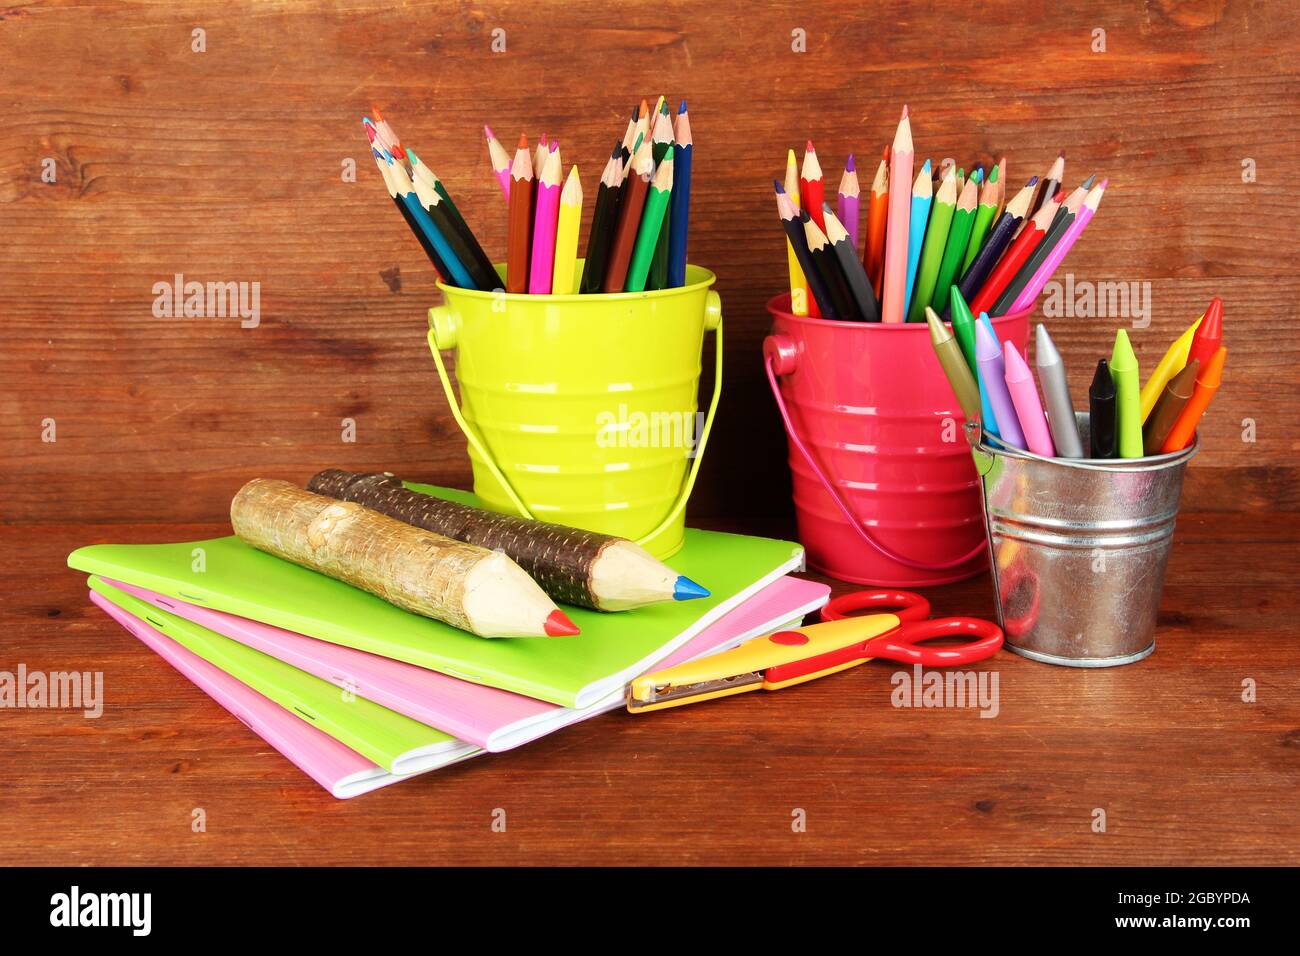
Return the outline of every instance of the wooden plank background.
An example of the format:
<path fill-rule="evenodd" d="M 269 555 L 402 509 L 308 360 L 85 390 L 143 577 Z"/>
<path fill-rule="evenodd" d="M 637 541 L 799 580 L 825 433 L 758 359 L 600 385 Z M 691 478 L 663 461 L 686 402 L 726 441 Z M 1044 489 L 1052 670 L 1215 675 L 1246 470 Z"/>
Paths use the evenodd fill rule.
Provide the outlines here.
<path fill-rule="evenodd" d="M 0 862 L 757 863 L 1296 863 L 1299 859 L 1294 557 L 1300 523 L 1294 329 L 1300 9 L 1280 0 L 927 4 L 596 3 L 150 2 L 98 0 L 0 5 L 0 668 L 103 670 L 110 707 L 98 723 L 61 710 L 0 714 Z M 1082 674 L 1001 655 L 1003 715 L 889 708 L 889 665 L 871 666 L 751 701 L 643 718 L 607 715 L 502 758 L 481 760 L 339 804 L 90 606 L 65 554 L 91 542 L 184 540 L 223 533 L 230 495 L 254 475 L 304 480 L 320 467 L 388 468 L 414 478 L 466 487 L 469 467 L 425 347 L 425 310 L 437 300 L 430 270 L 376 180 L 357 118 L 375 102 L 447 182 L 491 253 L 503 251 L 505 217 L 479 128 L 558 135 L 593 193 L 600 162 L 633 102 L 660 92 L 688 99 L 696 137 L 692 259 L 716 271 L 728 327 L 723 412 L 691 508 L 693 522 L 756 533 L 791 533 L 784 441 L 759 366 L 767 300 L 784 282 L 784 253 L 768 190 L 788 148 L 813 136 L 833 189 L 846 151 L 855 151 L 866 180 L 906 101 L 921 155 L 1010 160 L 1011 180 L 1023 181 L 1065 148 L 1071 183 L 1096 169 L 1112 181 L 1100 214 L 1067 264 L 1078 281 L 1151 282 L 1152 326 L 1130 332 L 1145 368 L 1216 293 L 1225 297 L 1230 358 L 1226 386 L 1204 426 L 1205 449 L 1190 470 L 1161 620 L 1160 651 L 1139 666 Z M 179 272 L 190 280 L 261 282 L 261 324 L 152 316 L 153 285 Z M 1123 319 L 1054 320 L 1077 397 Z M 986 578 L 928 592 L 940 613 L 992 614 Z M 808 835 L 790 833 L 791 808 L 809 810 Z M 1089 831 L 1094 807 L 1111 814 L 1109 836 Z M 490 833 L 494 807 L 510 813 L 509 835 Z M 190 832 L 193 808 L 209 811 L 209 832 Z M 1241 703 L 1242 680 L 1258 681 L 1259 704 Z M 357 442 L 341 442 L 341 419 L 356 419 Z M 791 30 L 807 31 L 807 53 L 791 52 Z M 191 52 L 193 29 L 206 30 L 206 53 Z M 492 30 L 505 29 L 506 52 L 491 53 Z M 41 182 L 42 160 L 54 160 L 57 182 Z M 357 182 L 342 181 L 344 160 L 357 161 Z M 57 441 L 42 442 L 43 420 L 54 419 Z"/>
<path fill-rule="evenodd" d="M 855 151 L 867 182 L 904 101 L 911 106 L 919 155 L 990 160 L 1006 153 L 1013 182 L 1039 172 L 1064 147 L 1070 183 L 1097 169 L 1112 181 L 1100 214 L 1067 265 L 1079 281 L 1150 281 L 1152 326 L 1130 332 L 1146 368 L 1216 292 L 1225 298 L 1231 360 L 1187 488 L 1188 507 L 1216 510 L 1300 506 L 1296 467 L 1300 415 L 1287 381 L 1300 357 L 1288 315 L 1296 300 L 1294 156 L 1300 133 L 1296 6 L 1280 2 L 974 4 L 954 11 L 926 5 L 829 3 L 795 9 L 748 3 L 609 5 L 597 2 L 466 4 L 349 1 L 344 3 L 27 3 L 1 9 L 0 204 L 3 214 L 0 521 L 220 520 L 237 486 L 255 474 L 302 480 L 324 465 L 387 469 L 449 485 L 469 482 L 464 443 L 446 410 L 425 344 L 425 310 L 438 299 L 429 267 L 382 193 L 358 121 L 374 102 L 449 185 L 491 254 L 503 253 L 505 216 L 480 131 L 486 121 L 507 141 L 519 132 L 557 134 L 592 194 L 607 145 L 621 133 L 630 104 L 660 91 L 688 99 L 696 137 L 691 258 L 718 273 L 727 326 L 724 404 L 691 514 L 736 517 L 790 513 L 784 441 L 759 365 L 767 298 L 781 289 L 785 259 L 769 187 L 788 147 L 814 137 L 833 191 L 847 151 Z M 261 282 L 261 326 L 244 330 L 234 319 L 154 318 L 152 286 L 179 273 L 192 280 Z M 1119 319 L 1064 319 L 1051 324 L 1081 399 L 1096 358 L 1107 354 Z M 341 419 L 356 419 L 357 443 L 341 442 Z M 807 31 L 807 53 L 791 52 L 793 29 Z M 191 52 L 193 28 L 206 30 L 206 53 Z M 57 163 L 57 183 L 40 181 L 43 159 Z M 1259 180 L 1242 183 L 1242 160 L 1254 160 Z M 491 53 L 492 30 L 505 30 L 506 52 Z M 344 159 L 357 160 L 357 182 L 342 181 Z M 1092 53 L 1093 30 L 1105 29 L 1106 53 Z M 1241 441 L 1245 418 L 1258 423 L 1255 443 Z M 43 420 L 55 419 L 57 441 L 42 442 Z"/>

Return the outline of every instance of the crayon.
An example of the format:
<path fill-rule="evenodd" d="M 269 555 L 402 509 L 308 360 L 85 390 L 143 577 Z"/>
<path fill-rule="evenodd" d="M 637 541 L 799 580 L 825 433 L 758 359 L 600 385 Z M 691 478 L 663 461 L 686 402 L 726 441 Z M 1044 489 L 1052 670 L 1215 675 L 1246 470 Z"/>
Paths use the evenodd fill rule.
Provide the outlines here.
<path fill-rule="evenodd" d="M 1090 428 L 1090 459 L 1108 459 L 1116 457 L 1116 428 L 1115 385 L 1106 360 L 1100 359 L 1089 390 Z"/>
<path fill-rule="evenodd" d="M 1143 427 L 1144 452 L 1148 455 L 1159 455 L 1163 445 L 1174 425 L 1194 393 L 1196 381 L 1199 371 L 1199 360 L 1193 359 L 1169 380 Z"/>
<path fill-rule="evenodd" d="M 982 318 L 976 329 L 977 341 L 977 357 L 982 393 L 987 393 L 993 417 L 997 427 L 997 435 L 1005 444 L 1024 449 L 1028 447 L 1017 416 L 1006 382 L 1003 352 L 993 332 L 991 324 Z"/>
<path fill-rule="evenodd" d="M 1084 454 L 1071 398 L 1064 364 L 1045 326 L 1041 323 L 1037 326 L 1035 352 L 1040 384 L 1046 405 L 1051 435 L 1057 456 L 1068 458 L 1083 458 Z"/>
<path fill-rule="evenodd" d="M 1220 347 L 1211 358 L 1207 367 L 1198 375 L 1192 396 L 1179 416 L 1161 448 L 1163 454 L 1182 450 L 1190 444 L 1195 436 L 1198 423 L 1217 391 L 1221 382 L 1221 378 L 1228 351 L 1226 347 Z"/>
<path fill-rule="evenodd" d="M 1031 371 L 1013 343 L 1008 341 L 1003 344 L 1005 382 L 1029 451 L 1042 457 L 1055 457 L 1055 449 Z"/>
<path fill-rule="evenodd" d="M 1162 396 L 1169 381 L 1187 365 L 1192 339 L 1202 319 L 1200 317 L 1171 344 L 1141 390 L 1140 403 L 1144 426 L 1154 407 Z"/>
<path fill-rule="evenodd" d="M 1222 344 L 1222 300 L 1216 296 L 1207 307 L 1203 318 L 1193 337 L 1189 351 L 1187 361 L 1199 360 L 1202 369 L 1208 371 L 1210 362 Z"/>
<path fill-rule="evenodd" d="M 976 383 L 981 402 L 982 421 L 984 429 L 996 437 L 1000 434 L 989 402 L 988 391 L 983 385 L 976 354 L 976 323 L 958 288 L 954 286 L 951 291 L 952 330 Z M 987 316 L 980 317 L 987 321 Z"/>
<path fill-rule="evenodd" d="M 1137 360 L 1125 330 L 1121 327 L 1117 332 L 1109 367 L 1116 386 L 1116 429 L 1118 441 L 1118 458 L 1143 458 L 1139 388 L 1139 372 Z"/>
<path fill-rule="evenodd" d="M 932 346 L 966 419 L 972 421 L 979 421 L 982 415 L 980 392 L 955 337 L 947 329 L 932 308 L 927 307 L 926 316 Z"/>

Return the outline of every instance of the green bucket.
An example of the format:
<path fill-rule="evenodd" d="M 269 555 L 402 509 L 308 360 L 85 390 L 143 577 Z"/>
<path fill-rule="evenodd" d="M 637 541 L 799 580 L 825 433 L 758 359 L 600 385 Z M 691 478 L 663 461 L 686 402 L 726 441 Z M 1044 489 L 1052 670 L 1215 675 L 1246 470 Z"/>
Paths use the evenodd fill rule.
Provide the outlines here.
<path fill-rule="evenodd" d="M 685 286 L 643 293 L 532 295 L 475 291 L 439 284 L 446 303 L 430 309 L 428 339 L 450 409 L 468 441 L 476 495 L 491 509 L 628 538 L 662 559 L 678 551 L 683 541 L 686 503 L 693 487 L 720 397 L 723 353 L 720 298 L 711 288 L 716 276 L 701 267 L 687 266 Z M 697 427 L 698 392 L 704 334 L 716 332 L 713 394 L 702 425 Z M 459 405 L 440 352 L 453 349 L 461 397 Z"/>

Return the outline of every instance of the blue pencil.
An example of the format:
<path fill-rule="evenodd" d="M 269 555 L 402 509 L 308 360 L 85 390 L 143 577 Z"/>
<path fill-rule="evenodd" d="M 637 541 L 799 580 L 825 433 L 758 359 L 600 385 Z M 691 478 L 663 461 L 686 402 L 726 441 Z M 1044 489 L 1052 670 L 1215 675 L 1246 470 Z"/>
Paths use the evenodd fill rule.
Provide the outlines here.
<path fill-rule="evenodd" d="M 926 159 L 916 178 L 912 192 L 910 224 L 909 231 L 905 302 L 903 314 L 907 315 L 910 308 L 913 290 L 933 197 L 933 185 L 930 160 Z"/>
<path fill-rule="evenodd" d="M 683 98 L 675 123 L 673 148 L 674 182 L 670 205 L 667 286 L 671 288 L 685 286 L 685 272 L 687 261 L 687 247 L 693 146 L 686 103 Z"/>
<path fill-rule="evenodd" d="M 419 201 L 412 182 L 404 167 L 390 156 L 388 158 L 390 174 L 398 195 L 406 205 L 415 221 L 434 247 L 449 270 L 449 277 L 456 286 L 468 289 L 478 288 L 445 236 L 441 233 Z"/>

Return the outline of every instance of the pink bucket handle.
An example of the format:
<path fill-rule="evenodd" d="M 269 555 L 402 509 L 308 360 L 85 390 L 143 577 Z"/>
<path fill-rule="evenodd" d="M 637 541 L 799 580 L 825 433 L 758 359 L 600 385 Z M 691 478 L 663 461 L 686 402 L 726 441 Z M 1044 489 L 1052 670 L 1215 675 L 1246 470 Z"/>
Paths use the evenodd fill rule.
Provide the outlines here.
<path fill-rule="evenodd" d="M 788 411 L 777 380 L 777 376 L 791 373 L 797 363 L 797 348 L 792 340 L 776 333 L 765 338 L 763 348 L 765 369 L 774 398 L 790 439 L 819 480 L 850 526 L 861 539 L 886 558 L 911 569 L 927 571 L 940 571 L 952 569 L 968 562 L 986 551 L 988 545 L 983 540 L 972 550 L 959 558 L 940 563 L 921 562 L 899 555 L 873 538 L 870 532 L 853 513 L 805 445 Z"/>

